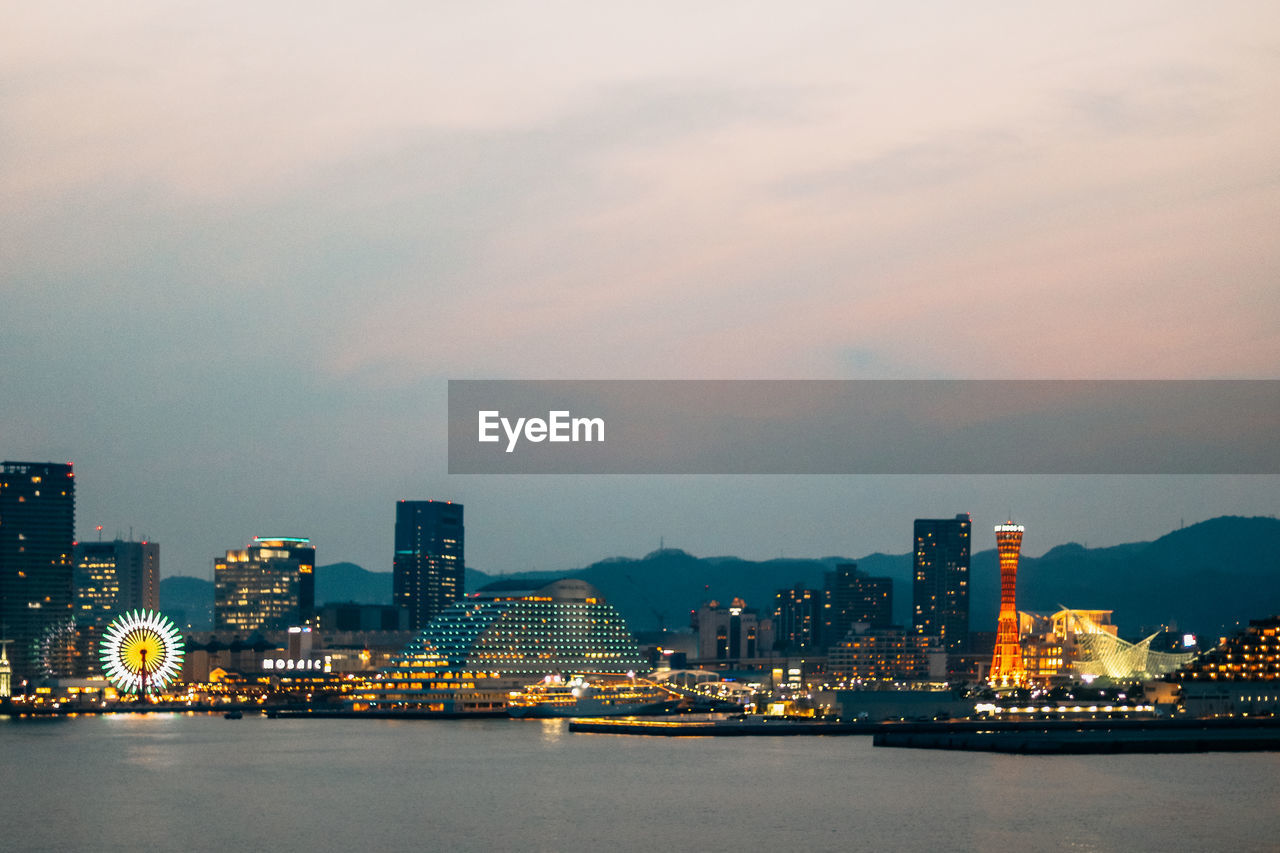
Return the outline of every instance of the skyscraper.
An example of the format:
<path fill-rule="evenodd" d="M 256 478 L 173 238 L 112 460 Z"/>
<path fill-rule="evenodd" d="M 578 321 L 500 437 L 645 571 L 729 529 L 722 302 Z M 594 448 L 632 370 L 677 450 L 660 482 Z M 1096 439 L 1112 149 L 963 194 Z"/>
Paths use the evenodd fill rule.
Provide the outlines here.
<path fill-rule="evenodd" d="M 953 519 L 915 519 L 914 526 L 913 627 L 915 634 L 940 638 L 941 646 L 949 655 L 968 651 L 969 617 L 969 584 L 971 521 L 967 514 L 957 514 Z"/>
<path fill-rule="evenodd" d="M 74 522 L 74 476 L 71 463 L 0 462 L 0 633 L 14 642 L 11 658 L 15 685 L 45 675 L 68 675 L 70 667 L 73 636 L 72 613 Z"/>
<path fill-rule="evenodd" d="M 122 611 L 140 608 L 159 609 L 159 544 L 151 541 L 135 542 L 117 539 L 109 542 L 77 542 L 74 549 L 74 613 L 77 624 L 105 626 Z"/>
<path fill-rule="evenodd" d="M 314 572 L 315 550 L 309 539 L 293 537 L 255 537 L 246 549 L 226 551 L 226 557 L 215 560 L 214 630 L 245 632 L 284 629 L 302 624 L 314 611 Z"/>
<path fill-rule="evenodd" d="M 823 591 L 807 589 L 801 582 L 793 588 L 778 590 L 775 595 L 775 606 L 773 615 L 775 646 L 782 651 L 797 652 L 814 650 L 822 647 Z"/>
<path fill-rule="evenodd" d="M 1026 681 L 1026 673 L 1022 659 L 1019 630 L 1019 620 L 1016 605 L 1016 576 L 1021 544 L 1025 527 L 1009 521 L 995 527 L 1001 575 L 1001 604 L 998 618 L 997 635 L 990 675 L 991 683 L 999 686 L 1020 685 Z"/>
<path fill-rule="evenodd" d="M 830 646 L 840 643 L 855 624 L 864 623 L 877 628 L 890 626 L 893 622 L 893 580 L 887 577 L 871 577 L 858 569 L 856 563 L 838 564 L 835 571 L 825 573 L 823 645 Z"/>
<path fill-rule="evenodd" d="M 109 542 L 77 542 L 74 549 L 73 590 L 73 612 L 76 625 L 76 642 L 72 674 L 81 677 L 101 674 L 98 646 L 103 631 L 115 617 L 126 611 L 140 608 L 159 609 L 159 547 L 157 542 L 136 542 L 117 539 Z"/>
<path fill-rule="evenodd" d="M 393 571 L 393 602 L 409 612 L 409 628 L 419 631 L 464 593 L 464 538 L 463 505 L 449 501 L 424 500 L 418 501 L 400 500 L 396 506 Z"/>

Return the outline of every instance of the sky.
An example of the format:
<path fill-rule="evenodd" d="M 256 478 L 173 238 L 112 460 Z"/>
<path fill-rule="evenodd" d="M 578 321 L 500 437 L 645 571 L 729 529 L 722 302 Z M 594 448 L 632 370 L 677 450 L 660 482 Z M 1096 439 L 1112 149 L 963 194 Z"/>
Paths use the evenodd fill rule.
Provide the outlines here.
<path fill-rule="evenodd" d="M 212 577 L 212 559 L 260 534 L 311 536 L 321 565 L 342 560 L 389 571 L 396 499 L 447 498 L 466 504 L 468 565 L 489 572 L 572 569 L 611 555 L 641 556 L 663 543 L 701 556 L 810 557 L 910 551 L 912 518 L 972 513 L 978 530 L 1011 515 L 1027 525 L 1028 554 L 1070 541 L 1101 545 L 1146 539 L 1218 514 L 1274 515 L 1280 495 L 1277 477 L 580 476 L 449 476 L 445 451 L 447 379 L 1276 379 L 1280 353 L 1280 7 L 1273 2 L 1131 2 L 1093 7 L 997 3 L 544 3 L 214 4 L 128 1 L 110 5 L 24 4 L 6 10 L 0 93 L 0 459 L 76 463 L 78 535 L 159 540 L 163 573 Z"/>

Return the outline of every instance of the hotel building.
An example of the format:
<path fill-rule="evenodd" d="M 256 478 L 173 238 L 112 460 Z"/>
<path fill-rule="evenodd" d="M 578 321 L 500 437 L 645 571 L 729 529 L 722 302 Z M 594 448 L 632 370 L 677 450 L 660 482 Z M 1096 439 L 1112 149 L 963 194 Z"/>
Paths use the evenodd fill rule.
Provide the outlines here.
<path fill-rule="evenodd" d="M 498 581 L 447 606 L 360 694 L 352 706 L 358 710 L 418 710 L 445 713 L 501 712 L 505 708 L 509 692 L 549 676 L 635 673 L 648 668 L 621 616 L 589 583 L 573 578 L 532 587 L 527 581 Z"/>

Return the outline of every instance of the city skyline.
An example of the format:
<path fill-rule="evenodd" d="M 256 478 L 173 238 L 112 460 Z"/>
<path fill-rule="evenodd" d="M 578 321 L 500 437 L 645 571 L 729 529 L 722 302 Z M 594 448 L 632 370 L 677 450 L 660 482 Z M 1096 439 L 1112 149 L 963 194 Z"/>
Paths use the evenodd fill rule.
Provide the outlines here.
<path fill-rule="evenodd" d="M 1090 14 L 986 5 L 913 9 L 720 4 L 613 9 L 571 4 L 536 10 L 502 2 L 481 9 L 395 4 L 380 16 L 353 9 L 259 10 L 250 27 L 236 11 L 132 1 L 71 16 L 35 5 L 10 14 L 0 107 L 9 118 L 0 161 L 0 305 L 8 333 L 0 338 L 3 457 L 78 464 L 77 538 L 91 541 L 96 526 L 165 543 L 164 575 L 211 576 L 213 556 L 253 535 L 287 531 L 313 539 L 323 560 L 390 570 L 393 501 L 439 497 L 473 507 L 469 563 L 487 572 L 569 569 L 615 554 L 642 555 L 664 540 L 698 554 L 850 556 L 912 547 L 894 520 L 969 512 L 983 526 L 1014 513 L 1036 522 L 1028 555 L 1071 540 L 1118 545 L 1222 514 L 1273 515 L 1280 495 L 1277 477 L 465 477 L 448 474 L 445 443 L 447 379 L 1274 378 L 1280 361 L 1278 247 L 1265 225 L 1280 216 L 1274 152 L 1280 136 L 1280 9 L 1269 3 L 1134 3 Z"/>

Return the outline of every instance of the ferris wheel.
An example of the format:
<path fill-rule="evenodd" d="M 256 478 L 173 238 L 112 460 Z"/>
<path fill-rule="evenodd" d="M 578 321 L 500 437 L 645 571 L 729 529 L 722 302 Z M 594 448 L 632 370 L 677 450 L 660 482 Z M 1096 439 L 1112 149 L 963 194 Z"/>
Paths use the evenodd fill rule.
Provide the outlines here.
<path fill-rule="evenodd" d="M 99 655 L 104 675 L 122 692 L 143 694 L 156 692 L 175 679 L 181 670 L 184 653 L 184 642 L 174 623 L 158 611 L 137 610 L 121 614 L 108 626 L 99 644 Z"/>

